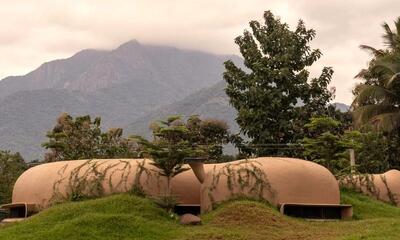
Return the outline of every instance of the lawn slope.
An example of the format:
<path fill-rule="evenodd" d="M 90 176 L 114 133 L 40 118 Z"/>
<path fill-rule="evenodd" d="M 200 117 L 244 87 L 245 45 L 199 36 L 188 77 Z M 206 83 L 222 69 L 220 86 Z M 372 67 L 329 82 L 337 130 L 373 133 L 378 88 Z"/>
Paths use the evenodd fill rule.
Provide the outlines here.
<path fill-rule="evenodd" d="M 314 239 L 399 239 L 400 229 L 400 209 L 374 200 L 368 197 L 355 193 L 346 191 L 341 194 L 343 203 L 354 204 L 355 220 L 323 222 L 312 222 L 280 215 L 277 210 L 263 203 L 245 200 L 227 202 L 211 213 L 202 216 L 203 226 L 182 226 L 169 217 L 167 213 L 153 204 L 150 200 L 125 194 L 81 202 L 68 203 L 56 206 L 46 210 L 26 221 L 0 228 L 0 239 L 15 240 L 44 240 L 69 239 L 73 240 L 94 239 L 104 240 L 125 239 L 243 239 Z"/>

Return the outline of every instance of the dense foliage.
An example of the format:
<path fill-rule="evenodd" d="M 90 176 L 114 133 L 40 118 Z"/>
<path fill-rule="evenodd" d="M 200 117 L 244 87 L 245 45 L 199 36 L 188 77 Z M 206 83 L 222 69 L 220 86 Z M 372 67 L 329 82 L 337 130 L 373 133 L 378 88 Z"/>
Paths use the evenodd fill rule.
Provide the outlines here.
<path fill-rule="evenodd" d="M 377 49 L 364 45 L 360 47 L 372 53 L 373 57 L 368 64 L 368 68 L 360 71 L 356 77 L 364 81 L 357 85 L 354 90 L 355 98 L 352 105 L 354 109 L 354 120 L 357 125 L 363 125 L 367 123 L 371 123 L 381 129 L 389 132 L 394 131 L 398 131 L 400 126 L 400 39 L 400 18 L 395 21 L 396 32 L 392 31 L 387 23 L 383 24 L 385 32 L 383 36 L 386 47 L 385 49 Z"/>
<path fill-rule="evenodd" d="M 387 147 L 381 150 L 381 154 L 387 156 L 387 160 L 388 168 L 395 168 L 400 169 L 400 96 L 400 17 L 395 22 L 395 30 L 393 31 L 387 23 L 383 24 L 384 33 L 383 38 L 386 48 L 382 49 L 377 49 L 370 46 L 363 45 L 359 46 L 372 54 L 372 58 L 369 62 L 367 68 L 360 71 L 356 77 L 363 81 L 356 86 L 353 91 L 355 98 L 352 104 L 354 121 L 355 125 L 359 128 L 363 128 L 372 126 L 377 134 L 384 137 L 387 142 Z"/>
<path fill-rule="evenodd" d="M 356 160 L 355 171 L 361 173 L 382 173 L 390 168 L 390 163 L 388 159 L 388 155 L 389 143 L 387 138 L 381 133 L 364 129 L 364 131 L 346 130 L 343 126 L 341 122 L 328 117 L 316 117 L 311 119 L 310 123 L 306 124 L 305 128 L 307 132 L 307 136 L 300 141 L 304 147 L 303 158 L 314 161 L 326 167 L 332 172 L 337 175 L 346 174 L 350 174 L 350 162 L 349 149 L 354 149 Z"/>
<path fill-rule="evenodd" d="M 0 151 L 0 204 L 10 203 L 11 201 L 12 192 L 14 184 L 17 179 L 27 168 L 27 166 L 24 160 L 19 153 L 12 153 L 8 151 Z"/>
<path fill-rule="evenodd" d="M 232 140 L 232 136 L 229 132 L 229 126 L 225 121 L 217 119 L 200 119 L 199 115 L 194 115 L 189 117 L 187 121 L 186 126 L 188 130 L 188 140 L 199 152 L 205 159 L 207 163 L 214 162 L 221 162 L 225 161 L 226 157 L 223 152 L 223 146 L 231 142 Z"/>
<path fill-rule="evenodd" d="M 134 141 L 127 139 L 122 136 L 123 130 L 119 128 L 113 128 L 106 132 L 102 132 L 100 125 L 102 120 L 98 117 L 92 121 L 89 115 L 83 116 L 79 116 L 75 118 L 64 112 L 57 120 L 57 125 L 46 134 L 50 141 L 43 143 L 44 147 L 50 150 L 46 153 L 45 162 L 82 159 L 105 158 L 117 158 L 134 157 L 137 155 L 136 150 L 138 145 Z"/>
<path fill-rule="evenodd" d="M 316 162 L 328 168 L 332 172 L 337 173 L 344 169 L 349 167 L 349 159 L 342 155 L 348 146 L 342 142 L 344 137 L 341 131 L 341 123 L 331 118 L 325 117 L 317 117 L 311 119 L 311 122 L 305 125 L 307 131 L 309 136 L 302 138 L 301 143 L 303 144 L 304 150 L 303 154 L 305 158 Z"/>
<path fill-rule="evenodd" d="M 247 69 L 238 68 L 232 61 L 225 62 L 224 78 L 227 83 L 226 92 L 230 99 L 230 102 L 238 112 L 237 121 L 243 134 L 250 138 L 252 145 L 258 148 L 253 153 L 260 155 L 271 155 L 292 154 L 285 152 L 281 152 L 274 148 L 262 148 L 266 146 L 293 143 L 304 136 L 303 126 L 312 116 L 325 115 L 335 111 L 333 107 L 328 107 L 328 103 L 333 98 L 333 93 L 327 89 L 333 73 L 331 68 L 325 67 L 319 77 L 310 79 L 308 68 L 322 56 L 321 52 L 310 48 L 309 44 L 315 36 L 315 30 L 307 29 L 301 19 L 294 31 L 290 30 L 288 25 L 282 22 L 269 11 L 264 14 L 265 26 L 256 21 L 250 22 L 251 32 L 245 30 L 242 36 L 236 37 L 235 42 L 239 47 Z"/>

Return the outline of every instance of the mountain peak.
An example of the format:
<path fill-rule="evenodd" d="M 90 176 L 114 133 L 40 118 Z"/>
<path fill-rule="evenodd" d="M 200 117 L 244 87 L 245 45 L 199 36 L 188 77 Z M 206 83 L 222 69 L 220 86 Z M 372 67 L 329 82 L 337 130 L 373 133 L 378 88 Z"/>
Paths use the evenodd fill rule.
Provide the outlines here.
<path fill-rule="evenodd" d="M 125 49 L 134 47 L 138 47 L 142 45 L 137 41 L 138 40 L 133 39 L 131 40 L 130 40 L 120 45 L 117 49 Z"/>

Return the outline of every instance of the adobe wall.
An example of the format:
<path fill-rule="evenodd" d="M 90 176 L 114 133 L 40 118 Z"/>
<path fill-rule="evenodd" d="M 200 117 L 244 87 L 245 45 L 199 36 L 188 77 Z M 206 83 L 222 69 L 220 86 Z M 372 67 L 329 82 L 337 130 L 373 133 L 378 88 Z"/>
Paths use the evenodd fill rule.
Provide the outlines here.
<path fill-rule="evenodd" d="M 214 203 L 222 202 L 231 198 L 243 196 L 264 199 L 276 206 L 283 203 L 312 204 L 340 204 L 340 194 L 338 182 L 334 176 L 325 168 L 313 162 L 298 159 L 284 158 L 263 157 L 244 161 L 237 161 L 227 164 L 217 166 L 207 173 L 204 183 L 201 188 L 201 206 L 203 212 L 211 210 Z"/>
<path fill-rule="evenodd" d="M 334 176 L 325 168 L 315 163 L 298 159 L 265 157 L 219 164 L 205 164 L 204 168 L 206 175 L 203 185 L 199 181 L 191 169 L 174 177 L 171 183 L 172 194 L 176 196 L 180 204 L 193 205 L 201 205 L 203 212 L 211 209 L 213 203 L 220 202 L 239 195 L 245 195 L 251 197 L 260 197 L 275 205 L 282 203 L 333 204 L 339 204 L 340 196 L 338 184 Z M 166 190 L 166 178 L 159 175 L 158 170 L 151 163 L 150 159 L 109 159 L 107 160 L 81 160 L 58 162 L 43 164 L 32 168 L 23 173 L 15 184 L 13 194 L 13 203 L 21 202 L 37 204 L 41 208 L 46 208 L 53 202 L 61 200 L 78 188 L 83 188 L 86 193 L 95 193 L 100 186 L 103 195 L 130 191 L 134 185 L 139 185 L 149 195 L 155 197 L 164 195 Z M 227 178 L 227 172 L 234 173 L 233 177 Z"/>
<path fill-rule="evenodd" d="M 166 178 L 158 175 L 159 170 L 152 165 L 150 159 L 98 159 L 96 160 L 78 160 L 49 163 L 36 166 L 26 171 L 20 176 L 15 184 L 13 192 L 13 202 L 21 202 L 36 203 L 42 208 L 48 207 L 52 201 L 57 201 L 71 193 L 71 189 L 75 187 L 77 182 L 82 180 L 91 182 L 94 178 L 93 169 L 101 173 L 105 173 L 101 182 L 102 187 L 105 195 L 122 192 L 127 192 L 131 190 L 134 184 L 139 184 L 148 195 L 153 196 L 160 196 L 165 194 L 166 188 Z M 180 204 L 195 205 L 200 203 L 200 184 L 193 172 L 188 165 L 184 165 L 188 170 L 174 177 L 171 182 L 171 190 L 173 195 L 177 196 Z M 209 169 L 214 166 L 206 165 L 204 169 Z M 141 177 L 137 178 L 138 174 Z"/>
<path fill-rule="evenodd" d="M 365 174 L 355 175 L 349 176 L 341 180 L 340 183 L 342 186 L 368 195 L 382 201 L 393 204 L 400 207 L 400 170 L 390 170 L 382 174 Z"/>

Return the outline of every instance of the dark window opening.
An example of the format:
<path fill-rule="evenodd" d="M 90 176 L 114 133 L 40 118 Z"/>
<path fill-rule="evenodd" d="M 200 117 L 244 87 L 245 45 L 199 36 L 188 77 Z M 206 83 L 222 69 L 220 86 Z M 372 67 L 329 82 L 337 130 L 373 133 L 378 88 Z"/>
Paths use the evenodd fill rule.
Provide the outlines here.
<path fill-rule="evenodd" d="M 342 218 L 341 214 L 342 210 L 340 207 L 318 206 L 313 206 L 289 205 L 284 207 L 284 214 L 289 216 L 301 218 L 316 219 L 340 219 Z"/>
<path fill-rule="evenodd" d="M 18 206 L 10 208 L 10 211 L 9 218 L 25 218 L 26 216 L 26 207 L 24 206 Z"/>
<path fill-rule="evenodd" d="M 187 214 L 187 213 L 195 215 L 200 215 L 200 206 L 198 205 L 178 205 L 174 207 L 174 212 L 179 215 Z"/>

